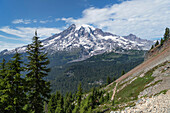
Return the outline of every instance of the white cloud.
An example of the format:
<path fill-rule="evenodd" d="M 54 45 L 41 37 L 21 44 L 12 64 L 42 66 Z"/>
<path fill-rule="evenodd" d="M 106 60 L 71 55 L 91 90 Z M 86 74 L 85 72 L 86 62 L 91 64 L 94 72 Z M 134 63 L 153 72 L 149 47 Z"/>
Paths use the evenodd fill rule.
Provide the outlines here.
<path fill-rule="evenodd" d="M 45 24 L 45 23 L 54 22 L 51 20 L 40 20 L 40 23 Z"/>
<path fill-rule="evenodd" d="M 56 18 L 55 20 L 56 22 L 62 20 L 60 18 Z"/>
<path fill-rule="evenodd" d="M 19 37 L 18 40 L 27 41 L 31 41 L 31 40 L 34 35 L 35 30 L 37 29 L 38 33 L 38 36 L 42 38 L 41 39 L 47 38 L 52 35 L 61 31 L 61 30 L 57 28 L 53 28 L 39 27 L 38 28 L 32 27 L 21 27 L 11 28 L 8 26 L 6 26 L 1 28 L 0 27 L 0 31 L 5 32 L 5 33 Z M 4 36 L 3 38 L 5 38 Z M 15 39 L 16 41 L 16 38 Z"/>
<path fill-rule="evenodd" d="M 15 48 L 23 46 L 25 44 L 19 44 L 9 43 L 1 41 L 0 42 L 0 52 L 5 49 L 11 50 Z"/>
<path fill-rule="evenodd" d="M 9 36 L 0 35 L 0 38 L 3 38 L 13 40 L 23 40 L 20 38 L 8 37 Z M 26 41 L 25 39 L 24 41 Z"/>
<path fill-rule="evenodd" d="M 34 18 L 33 23 L 37 23 L 37 20 L 35 19 Z"/>
<path fill-rule="evenodd" d="M 78 25 L 87 24 L 92 24 L 96 27 L 98 27 L 118 35 L 127 35 L 131 33 L 135 34 L 140 37 L 143 38 L 155 38 L 162 37 L 165 27 L 170 27 L 169 19 L 170 15 L 170 0 L 133 0 L 129 1 L 125 1 L 120 4 L 116 4 L 102 8 L 98 8 L 92 7 L 87 9 L 82 12 L 83 15 L 82 18 L 75 19 L 73 18 L 64 18 L 60 19 L 68 23 L 74 23 Z"/>
<path fill-rule="evenodd" d="M 20 23 L 26 24 L 30 24 L 31 22 L 31 20 L 18 19 L 16 19 L 11 22 L 14 24 L 22 24 Z"/>
<path fill-rule="evenodd" d="M 37 23 L 38 22 L 43 24 L 51 22 L 53 22 L 53 20 L 38 20 L 37 22 L 37 19 L 32 19 L 34 20 L 28 19 L 16 19 L 11 22 L 14 24 L 26 24 Z"/>

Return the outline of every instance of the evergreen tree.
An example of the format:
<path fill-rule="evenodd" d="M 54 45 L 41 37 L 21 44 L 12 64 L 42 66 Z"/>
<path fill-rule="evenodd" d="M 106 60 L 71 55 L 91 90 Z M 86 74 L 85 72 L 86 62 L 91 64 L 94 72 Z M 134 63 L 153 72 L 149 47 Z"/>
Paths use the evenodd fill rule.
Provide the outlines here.
<path fill-rule="evenodd" d="M 159 46 L 159 41 L 157 40 L 155 44 L 155 48 L 158 44 Z"/>
<path fill-rule="evenodd" d="M 57 106 L 55 112 L 56 113 L 63 113 L 64 111 L 63 105 L 64 106 L 63 96 L 59 93 L 57 96 L 56 94 L 57 98 L 56 96 L 57 100 L 56 98 L 57 102 Z"/>
<path fill-rule="evenodd" d="M 161 37 L 160 45 L 161 43 L 161 47 L 163 45 L 164 41 Z"/>
<path fill-rule="evenodd" d="M 155 47 L 152 45 L 151 48 L 152 49 Z"/>
<path fill-rule="evenodd" d="M 63 98 L 61 96 L 60 98 L 57 102 L 57 107 L 55 111 L 55 113 L 63 113 L 63 106 L 62 101 L 63 103 Z"/>
<path fill-rule="evenodd" d="M 5 73 L 4 68 L 5 70 L 4 64 L 4 60 L 3 63 L 3 67 L 2 65 L 3 69 L 4 67 L 3 72 L 7 75 L 3 77 L 3 80 L 1 85 L 4 85 L 3 89 L 0 90 L 0 92 L 3 92 L 1 96 L 2 103 L 4 104 L 1 104 L 5 106 L 1 107 L 7 112 L 14 113 L 21 113 L 25 112 L 24 107 L 25 106 L 27 101 L 26 100 L 25 85 L 25 80 L 22 76 L 21 72 L 23 71 L 23 67 L 21 67 L 21 66 L 23 62 L 21 60 L 20 54 L 16 52 L 16 53 L 12 59 L 14 59 L 13 60 L 7 63 L 7 69 Z"/>
<path fill-rule="evenodd" d="M 73 107 L 72 104 L 73 100 L 72 102 L 72 96 L 71 92 L 69 93 L 67 93 L 64 100 L 64 109 L 65 113 L 71 113 Z"/>
<path fill-rule="evenodd" d="M 79 108 L 81 103 L 82 97 L 82 91 L 81 82 L 78 86 L 78 91 L 76 97 L 77 95 L 77 104 Z"/>
<path fill-rule="evenodd" d="M 45 77 L 49 74 L 47 74 L 50 70 L 47 66 L 49 63 L 49 61 L 47 57 L 47 53 L 44 54 L 42 51 L 43 50 L 43 46 L 41 43 L 41 42 L 37 36 L 37 32 L 35 32 L 35 37 L 34 35 L 32 44 L 28 45 L 28 49 L 27 54 L 28 54 L 27 59 L 28 57 L 27 72 L 28 72 L 26 75 L 27 81 L 27 85 L 29 89 L 28 94 L 30 108 L 32 112 L 39 113 L 43 112 L 43 105 L 44 101 L 47 101 L 50 95 L 50 83 L 46 81 L 45 82 Z"/>
<path fill-rule="evenodd" d="M 57 95 L 53 94 L 52 94 L 48 103 L 48 113 L 54 113 L 56 108 L 57 108 L 57 101 L 55 97 Z"/>
<path fill-rule="evenodd" d="M 11 63 L 12 67 L 12 71 L 11 75 L 12 74 L 14 78 L 13 77 L 14 83 L 13 81 L 14 89 L 13 89 L 15 92 L 13 96 L 14 98 L 14 100 L 13 100 L 15 113 L 22 113 L 24 112 L 23 108 L 25 105 L 27 101 L 26 98 L 25 86 L 26 82 L 24 77 L 23 79 L 21 72 L 25 71 L 24 70 L 24 69 L 21 65 L 24 63 L 21 60 L 20 54 L 17 51 L 13 58 L 13 61 Z"/>
<path fill-rule="evenodd" d="M 6 83 L 5 78 L 7 75 L 6 62 L 4 58 L 1 64 L 0 62 L 0 113 L 4 113 L 8 111 L 4 109 L 8 106 L 7 100 L 6 102 L 7 98 L 6 96 L 7 96 L 5 93 L 6 87 Z"/>
<path fill-rule="evenodd" d="M 2 81 L 1 86 L 3 86 L 1 90 L 0 89 L 0 94 L 2 94 L 0 97 L 1 102 L 3 106 L 1 109 L 3 111 L 11 113 L 14 112 L 14 104 L 13 102 L 14 98 L 13 96 L 15 92 L 14 87 L 14 80 L 11 62 L 11 60 L 9 64 L 9 61 L 6 65 L 6 69 L 5 76 Z"/>
<path fill-rule="evenodd" d="M 107 76 L 107 84 L 110 84 L 111 82 L 111 80 L 109 76 Z"/>
<path fill-rule="evenodd" d="M 169 28 L 166 28 L 165 31 L 164 37 L 164 41 L 168 39 L 170 36 L 170 32 Z"/>
<path fill-rule="evenodd" d="M 6 68 L 5 69 L 6 62 L 4 58 L 2 61 L 2 63 L 0 63 L 0 80 L 3 80 L 5 78 Z"/>
<path fill-rule="evenodd" d="M 125 73 L 124 69 L 121 74 L 122 75 L 126 74 Z"/>

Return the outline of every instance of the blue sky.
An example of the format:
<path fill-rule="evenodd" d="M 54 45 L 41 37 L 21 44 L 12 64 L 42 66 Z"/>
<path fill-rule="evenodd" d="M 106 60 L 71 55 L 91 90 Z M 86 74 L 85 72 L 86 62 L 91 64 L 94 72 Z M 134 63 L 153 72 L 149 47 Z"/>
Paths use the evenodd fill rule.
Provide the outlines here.
<path fill-rule="evenodd" d="M 75 25 L 89 24 L 102 29 L 109 32 L 122 36 L 132 33 L 142 38 L 147 39 L 157 39 L 163 36 L 164 30 L 166 27 L 170 27 L 169 16 L 170 18 L 170 0 L 0 0 L 0 51 L 4 49 L 11 49 L 30 43 L 32 38 L 34 34 L 35 29 L 38 29 L 38 34 L 42 39 L 48 37 L 65 29 L 70 25 L 74 23 Z"/>

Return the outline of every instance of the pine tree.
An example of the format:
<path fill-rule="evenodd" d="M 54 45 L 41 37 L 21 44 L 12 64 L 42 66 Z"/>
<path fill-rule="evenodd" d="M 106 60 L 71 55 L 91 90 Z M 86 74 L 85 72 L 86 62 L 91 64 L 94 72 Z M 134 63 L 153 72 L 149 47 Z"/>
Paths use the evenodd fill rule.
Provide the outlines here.
<path fill-rule="evenodd" d="M 81 103 L 82 97 L 82 91 L 81 82 L 78 86 L 78 91 L 76 97 L 77 95 L 77 104 L 79 108 Z"/>
<path fill-rule="evenodd" d="M 2 93 L 2 94 L 0 98 L 1 98 L 2 105 L 4 105 L 2 109 L 1 107 L 2 111 L 5 111 L 10 113 L 13 113 L 15 110 L 14 105 L 14 101 L 13 103 L 14 99 L 14 96 L 12 95 L 15 95 L 15 91 L 14 88 L 15 90 L 14 83 L 14 75 L 13 77 L 14 73 L 12 65 L 12 63 L 10 60 L 6 65 L 5 79 L 4 77 L 2 84 L 0 84 L 4 86 L 3 89 L 2 88 L 0 92 Z"/>
<path fill-rule="evenodd" d="M 20 54 L 17 51 L 13 58 L 13 61 L 11 63 L 12 67 L 12 71 L 14 72 L 10 73 L 13 75 L 14 83 L 12 84 L 16 87 L 14 87 L 15 92 L 13 96 L 14 98 L 13 102 L 14 104 L 15 113 L 22 113 L 24 112 L 23 108 L 26 104 L 27 100 L 26 99 L 25 84 L 26 84 L 25 78 L 23 78 L 21 73 L 22 71 L 23 73 L 24 69 L 21 65 L 24 63 L 21 60 Z"/>
<path fill-rule="evenodd" d="M 43 46 L 41 43 L 41 42 L 37 36 L 37 32 L 35 32 L 35 37 L 34 35 L 32 44 L 28 45 L 28 49 L 27 54 L 28 54 L 27 59 L 28 57 L 27 72 L 28 72 L 26 75 L 28 90 L 29 88 L 28 95 L 30 108 L 32 112 L 39 113 L 43 112 L 43 105 L 44 101 L 47 101 L 50 95 L 50 83 L 46 81 L 45 82 L 45 77 L 49 74 L 47 74 L 50 70 L 47 66 L 49 63 L 49 61 L 47 57 L 47 53 L 44 54 L 42 51 L 43 50 Z"/>
<path fill-rule="evenodd" d="M 111 80 L 109 76 L 107 76 L 107 84 L 110 84 L 111 82 Z"/>
<path fill-rule="evenodd" d="M 4 79 L 5 77 L 6 70 L 5 66 L 6 64 L 6 60 L 4 59 L 3 59 L 1 64 L 0 62 L 0 79 Z"/>
<path fill-rule="evenodd" d="M 71 113 L 73 107 L 72 104 L 73 100 L 72 102 L 72 96 L 71 92 L 69 93 L 67 93 L 64 100 L 64 112 L 67 113 Z"/>
<path fill-rule="evenodd" d="M 121 74 L 122 75 L 126 74 L 125 73 L 124 69 Z"/>
<path fill-rule="evenodd" d="M 152 45 L 151 48 L 152 49 L 155 47 Z"/>
<path fill-rule="evenodd" d="M 161 47 L 163 45 L 164 41 L 161 37 L 160 45 L 161 43 Z"/>
<path fill-rule="evenodd" d="M 168 39 L 170 36 L 170 32 L 169 28 L 166 28 L 165 31 L 164 37 L 164 41 Z"/>
<path fill-rule="evenodd" d="M 0 91 L 2 94 L 0 98 L 1 98 L 1 101 L 4 106 L 3 105 L 2 111 L 8 112 L 11 113 L 15 113 L 14 100 L 15 97 L 12 95 L 15 95 L 15 91 L 14 76 L 15 75 L 12 65 L 12 61 L 9 61 L 6 65 L 5 79 L 4 77 L 3 82 L 4 83 L 0 84 L 4 86 L 2 90 Z"/>
<path fill-rule="evenodd" d="M 159 46 L 159 41 L 157 40 L 155 44 L 155 48 L 158 44 Z"/>
<path fill-rule="evenodd" d="M 4 76 L 3 83 L 4 87 L 3 88 L 0 92 L 4 92 L 3 93 L 1 96 L 2 103 L 5 104 L 3 108 L 6 112 L 15 113 L 21 113 L 25 112 L 24 109 L 23 109 L 26 104 L 27 101 L 26 100 L 25 85 L 25 80 L 22 76 L 21 72 L 23 71 L 23 67 L 21 67 L 22 63 L 21 59 L 20 54 L 16 52 L 16 54 L 12 58 L 13 60 L 7 63 L 7 68 L 6 73 L 7 71 L 5 78 Z M 2 66 L 3 68 L 5 67 L 3 66 Z M 4 63 L 3 64 L 4 66 Z"/>
<path fill-rule="evenodd" d="M 63 97 L 60 93 L 57 98 L 58 98 L 57 101 L 57 106 L 55 112 L 56 113 L 63 113 L 64 111 L 64 107 L 63 109 L 64 104 Z"/>
<path fill-rule="evenodd" d="M 5 59 L 4 58 L 1 64 L 0 62 L 0 113 L 4 113 L 8 111 L 4 109 L 6 108 L 8 104 L 6 100 L 7 100 L 7 97 L 5 96 L 7 96 L 4 91 L 6 90 L 6 83 L 5 78 L 7 74 L 6 63 Z"/>
<path fill-rule="evenodd" d="M 52 94 L 49 100 L 48 105 L 48 113 L 54 113 L 57 106 L 57 100 L 55 100 L 55 96 L 56 95 Z"/>

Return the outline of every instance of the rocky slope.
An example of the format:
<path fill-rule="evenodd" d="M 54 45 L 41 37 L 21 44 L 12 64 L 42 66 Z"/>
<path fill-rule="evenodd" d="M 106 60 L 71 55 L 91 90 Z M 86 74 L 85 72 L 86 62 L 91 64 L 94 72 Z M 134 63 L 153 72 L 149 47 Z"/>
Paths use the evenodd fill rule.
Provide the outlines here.
<path fill-rule="evenodd" d="M 110 97 L 110 102 L 105 103 L 104 105 L 100 105 L 97 109 L 107 109 L 106 113 L 146 113 L 150 112 L 157 113 L 169 113 L 170 111 L 170 58 L 170 37 L 169 39 L 165 41 L 163 45 L 159 45 L 155 48 L 149 51 L 146 58 L 144 62 L 133 69 L 124 75 L 122 76 L 114 82 L 105 87 L 103 90 L 107 91 L 111 96 Z M 113 103 L 114 101 L 114 105 L 113 107 Z"/>
<path fill-rule="evenodd" d="M 151 97 L 143 98 L 142 98 L 135 103 L 137 104 L 133 107 L 128 107 L 124 109 L 126 110 L 120 111 L 112 111 L 109 113 L 150 113 L 148 112 L 153 113 L 169 113 L 170 111 L 170 90 L 168 91 L 164 94 L 162 93 L 159 95 Z"/>

